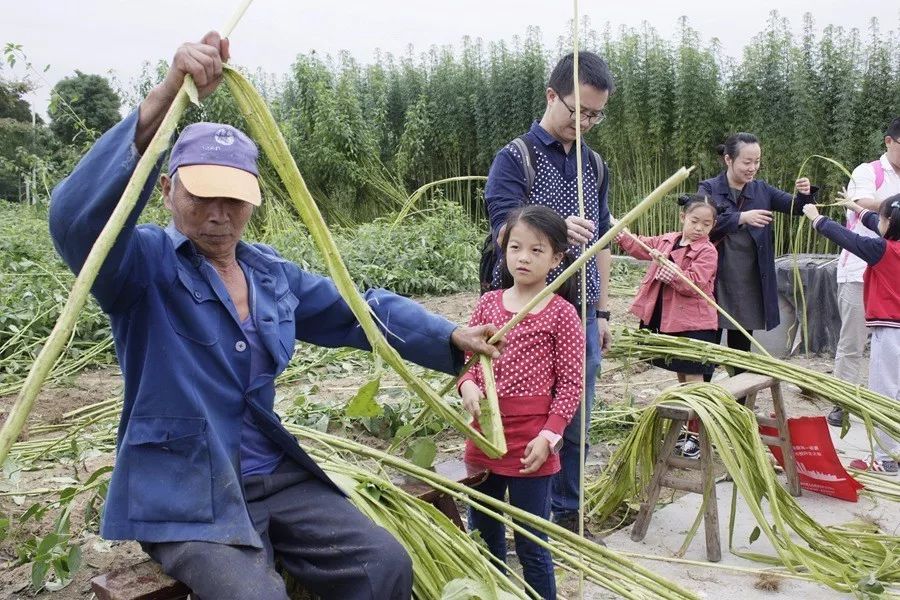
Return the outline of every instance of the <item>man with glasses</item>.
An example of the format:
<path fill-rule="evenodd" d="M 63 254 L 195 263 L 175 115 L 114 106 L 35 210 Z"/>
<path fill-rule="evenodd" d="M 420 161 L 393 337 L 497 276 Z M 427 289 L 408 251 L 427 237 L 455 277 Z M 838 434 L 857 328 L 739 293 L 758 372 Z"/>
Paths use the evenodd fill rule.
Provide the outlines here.
<path fill-rule="evenodd" d="M 838 296 L 838 305 L 841 318 L 841 329 L 835 357 L 833 372 L 835 376 L 850 383 L 866 385 L 865 370 L 862 364 L 868 335 L 866 326 L 863 302 L 863 277 L 866 267 L 866 262 L 843 249 L 840 255 L 837 268 Z M 885 151 L 878 160 L 860 164 L 855 168 L 847 188 L 847 197 L 866 209 L 877 211 L 883 200 L 900 192 L 900 117 L 895 117 L 884 132 Z M 853 211 L 847 210 L 847 227 L 860 235 L 877 238 L 876 233 L 864 226 Z M 841 427 L 846 414 L 839 406 L 835 406 L 826 418 L 833 427 Z M 861 461 L 863 470 L 868 466 Z"/>
<path fill-rule="evenodd" d="M 579 52 L 580 122 L 576 123 L 574 84 L 574 57 L 571 53 L 560 60 L 551 73 L 546 91 L 546 109 L 540 121 L 535 121 L 527 133 L 508 144 L 497 153 L 490 170 L 485 192 L 486 206 L 495 243 L 500 239 L 503 225 L 510 211 L 527 203 L 543 204 L 553 209 L 566 220 L 572 257 L 580 255 L 582 245 L 591 246 L 609 227 L 607 196 L 609 178 L 606 166 L 582 140 L 583 193 L 585 216 L 580 218 L 577 186 L 576 141 L 576 125 L 580 125 L 582 136 L 605 118 L 603 110 L 615 86 L 606 62 L 593 52 Z M 585 405 L 589 416 L 595 395 L 595 383 L 602 351 L 608 347 L 610 339 L 607 309 L 610 254 L 607 248 L 587 263 L 587 340 Z M 554 478 L 551 502 L 554 522 L 574 531 L 578 529 L 580 413 L 576 413 L 562 437 L 546 429 L 540 434 L 554 450 L 559 449 L 562 469 Z M 499 259 L 494 270 L 493 288 L 499 287 Z M 551 281 L 562 271 L 560 267 L 550 273 Z"/>

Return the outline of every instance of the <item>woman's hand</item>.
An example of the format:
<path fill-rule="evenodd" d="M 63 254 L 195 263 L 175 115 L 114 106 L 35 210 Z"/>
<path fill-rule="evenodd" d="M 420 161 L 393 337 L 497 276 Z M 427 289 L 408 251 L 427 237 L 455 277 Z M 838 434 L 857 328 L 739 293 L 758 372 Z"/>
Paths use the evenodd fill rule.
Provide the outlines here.
<path fill-rule="evenodd" d="M 817 208 L 814 204 L 805 204 L 802 209 L 805 216 L 812 221 L 816 219 L 820 214 Z"/>
<path fill-rule="evenodd" d="M 480 404 L 484 396 L 477 384 L 471 380 L 465 380 L 462 385 L 460 391 L 464 408 L 473 418 L 477 419 L 480 415 Z"/>
<path fill-rule="evenodd" d="M 519 470 L 520 474 L 527 475 L 536 472 L 545 463 L 551 452 L 549 440 L 542 436 L 538 435 L 527 444 L 523 458 L 519 460 L 522 464 L 523 468 Z"/>
<path fill-rule="evenodd" d="M 804 195 L 808 195 L 811 189 L 811 185 L 809 179 L 804 177 L 796 180 L 795 185 L 795 190 L 800 194 Z"/>
<path fill-rule="evenodd" d="M 772 211 L 761 209 L 755 209 L 741 212 L 739 219 L 739 224 L 743 225 L 747 225 L 760 228 L 768 225 L 773 221 Z"/>

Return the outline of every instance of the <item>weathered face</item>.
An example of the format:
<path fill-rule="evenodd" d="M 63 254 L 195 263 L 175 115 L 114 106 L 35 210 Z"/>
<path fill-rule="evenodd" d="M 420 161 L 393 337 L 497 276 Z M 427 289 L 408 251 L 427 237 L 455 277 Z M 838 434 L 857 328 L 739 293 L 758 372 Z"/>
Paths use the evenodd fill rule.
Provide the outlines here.
<path fill-rule="evenodd" d="M 545 282 L 547 276 L 552 269 L 559 265 L 563 257 L 562 253 L 555 253 L 547 236 L 522 222 L 518 222 L 511 229 L 505 251 L 505 255 L 508 269 L 516 283 L 522 285 L 531 285 Z"/>
<path fill-rule="evenodd" d="M 560 97 L 553 88 L 548 88 L 546 92 L 550 132 L 555 138 L 564 143 L 574 142 L 576 137 L 575 116 L 572 112 L 575 107 L 575 96 L 574 92 L 565 97 Z M 580 84 L 581 119 L 580 124 L 582 135 L 588 132 L 596 123 L 600 121 L 610 93 L 586 84 Z"/>
<path fill-rule="evenodd" d="M 742 185 L 746 184 L 753 180 L 760 167 L 761 161 L 761 149 L 759 144 L 755 144 L 740 143 L 736 157 L 725 155 L 725 161 L 734 181 Z"/>
<path fill-rule="evenodd" d="M 194 243 L 200 253 L 209 257 L 218 257 L 234 255 L 236 246 L 253 211 L 253 205 L 238 199 L 221 197 L 207 198 L 194 196 L 178 180 L 177 175 L 173 180 L 164 174 L 160 181 L 165 200 L 165 206 L 171 213 L 176 228 Z"/>

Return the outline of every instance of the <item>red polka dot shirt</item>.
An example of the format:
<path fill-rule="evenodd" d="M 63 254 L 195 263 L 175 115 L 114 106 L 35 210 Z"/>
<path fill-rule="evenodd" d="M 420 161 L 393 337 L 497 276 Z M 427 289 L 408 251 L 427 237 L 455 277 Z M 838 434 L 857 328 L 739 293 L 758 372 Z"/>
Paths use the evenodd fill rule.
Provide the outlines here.
<path fill-rule="evenodd" d="M 521 414 L 527 407 L 511 405 L 503 399 L 530 398 L 550 398 L 549 412 L 545 404 L 542 411 L 546 417 L 542 427 L 560 435 L 573 416 L 580 402 L 583 383 L 583 364 L 585 349 L 585 334 L 576 309 L 561 296 L 555 295 L 540 312 L 527 315 L 506 337 L 506 346 L 500 358 L 492 361 L 504 422 L 507 413 Z M 503 306 L 503 290 L 496 290 L 482 296 L 468 324 L 474 326 L 490 323 L 502 328 L 514 314 Z M 476 365 L 459 380 L 459 385 L 469 378 L 484 392 L 484 380 L 480 365 Z"/>

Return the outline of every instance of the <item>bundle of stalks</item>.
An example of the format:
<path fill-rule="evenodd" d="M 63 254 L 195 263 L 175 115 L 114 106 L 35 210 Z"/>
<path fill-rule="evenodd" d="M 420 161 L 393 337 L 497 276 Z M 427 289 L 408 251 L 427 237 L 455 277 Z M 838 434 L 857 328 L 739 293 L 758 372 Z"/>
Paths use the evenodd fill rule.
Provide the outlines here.
<path fill-rule="evenodd" d="M 624 329 L 618 337 L 611 355 L 632 359 L 670 359 L 674 358 L 723 365 L 771 376 L 794 385 L 841 407 L 862 419 L 871 437 L 874 432 L 874 427 L 878 427 L 896 440 L 900 440 L 900 416 L 896 401 L 860 386 L 854 385 L 834 377 L 767 356 L 736 350 L 715 344 L 684 338 L 651 333 L 645 330 Z"/>
<path fill-rule="evenodd" d="M 420 480 L 469 507 L 494 517 L 510 528 L 549 550 L 555 560 L 564 568 L 584 575 L 585 579 L 613 592 L 624 598 L 647 600 L 698 598 L 695 594 L 664 578 L 619 554 L 527 512 L 438 475 L 433 471 L 421 468 L 409 462 L 363 444 L 303 427 L 288 426 L 288 430 L 305 441 L 320 445 L 330 451 L 345 452 L 376 460 L 383 466 Z M 526 526 L 547 535 L 550 541 L 545 541 L 534 535 Z"/>
<path fill-rule="evenodd" d="M 672 421 L 659 417 L 656 408 L 661 403 L 694 409 L 734 483 L 729 529 L 729 541 L 733 553 L 751 560 L 783 566 L 795 573 L 800 573 L 841 592 L 862 595 L 879 586 L 900 581 L 900 538 L 875 531 L 823 526 L 803 511 L 796 501 L 777 481 L 760 438 L 754 414 L 736 402 L 725 389 L 713 384 L 691 384 L 671 388 L 662 394 L 644 412 L 628 439 L 616 450 L 603 474 L 588 487 L 587 502 L 593 515 L 606 516 L 624 502 L 641 497 L 651 478 L 661 441 Z M 761 533 L 765 534 L 777 552 L 775 556 L 736 550 L 733 544 L 737 492 L 741 495 L 758 524 L 749 542 Z M 684 549 L 696 532 L 706 506 L 702 506 L 684 544 Z M 797 543 L 795 536 L 806 544 Z"/>

